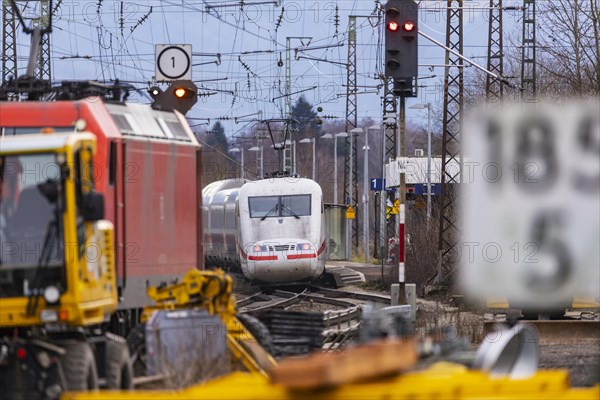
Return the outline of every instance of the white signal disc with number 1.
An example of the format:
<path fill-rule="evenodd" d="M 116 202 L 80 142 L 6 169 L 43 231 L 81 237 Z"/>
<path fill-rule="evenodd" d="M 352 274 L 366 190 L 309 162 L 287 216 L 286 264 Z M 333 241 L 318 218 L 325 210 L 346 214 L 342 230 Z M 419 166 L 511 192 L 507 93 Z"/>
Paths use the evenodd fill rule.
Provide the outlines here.
<path fill-rule="evenodd" d="M 156 72 L 155 77 L 157 81 L 187 80 L 191 80 L 192 76 L 191 72 L 192 68 L 192 45 L 156 45 Z"/>

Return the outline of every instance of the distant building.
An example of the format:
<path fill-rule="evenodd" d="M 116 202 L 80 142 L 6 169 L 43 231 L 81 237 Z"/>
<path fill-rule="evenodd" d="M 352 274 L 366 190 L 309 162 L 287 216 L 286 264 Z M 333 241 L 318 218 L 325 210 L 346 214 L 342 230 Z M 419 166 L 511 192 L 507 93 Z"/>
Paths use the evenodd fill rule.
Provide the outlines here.
<path fill-rule="evenodd" d="M 400 162 L 404 163 L 406 170 L 406 189 L 408 197 L 427 194 L 427 157 L 402 157 Z M 442 157 L 431 157 L 431 192 L 433 196 L 441 196 Z M 448 168 L 457 172 L 460 168 L 457 162 L 453 161 L 448 164 Z"/>

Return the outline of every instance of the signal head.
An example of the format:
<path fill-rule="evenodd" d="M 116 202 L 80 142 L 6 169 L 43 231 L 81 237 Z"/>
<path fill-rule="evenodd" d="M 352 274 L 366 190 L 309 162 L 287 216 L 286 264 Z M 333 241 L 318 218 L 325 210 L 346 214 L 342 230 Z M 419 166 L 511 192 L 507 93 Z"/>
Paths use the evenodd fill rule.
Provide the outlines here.
<path fill-rule="evenodd" d="M 408 82 L 413 82 L 413 78 L 417 77 L 418 73 L 418 14 L 419 8 L 416 0 L 387 0 L 385 7 L 385 76 L 393 78 L 395 82 L 402 80 Z"/>
<path fill-rule="evenodd" d="M 148 91 L 151 97 L 154 99 L 160 95 L 163 91 L 157 86 L 152 86 Z"/>
<path fill-rule="evenodd" d="M 386 17 L 389 18 L 397 18 L 400 14 L 399 10 L 396 8 L 390 8 L 386 10 Z"/>
<path fill-rule="evenodd" d="M 187 80 L 180 80 L 176 81 L 173 81 L 165 92 L 160 91 L 154 98 L 152 108 L 167 111 L 176 110 L 184 114 L 197 102 L 198 94 L 197 86 L 191 81 Z M 153 94 L 152 91 L 155 88 L 151 88 L 151 95 Z"/>
<path fill-rule="evenodd" d="M 194 96 L 195 94 L 193 91 L 187 88 L 183 87 L 175 87 L 173 92 L 175 96 L 176 97 L 180 99 L 190 98 Z"/>

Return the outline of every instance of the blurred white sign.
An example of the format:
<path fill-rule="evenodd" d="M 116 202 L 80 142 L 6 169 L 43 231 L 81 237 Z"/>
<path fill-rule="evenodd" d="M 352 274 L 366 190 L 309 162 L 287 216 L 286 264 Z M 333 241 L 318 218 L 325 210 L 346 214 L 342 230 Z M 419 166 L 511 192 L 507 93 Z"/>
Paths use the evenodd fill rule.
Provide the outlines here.
<path fill-rule="evenodd" d="M 385 176 L 386 188 L 395 187 L 400 186 L 400 175 L 406 173 L 406 166 L 408 162 L 408 158 L 404 157 L 405 158 L 391 159 L 385 165 Z"/>
<path fill-rule="evenodd" d="M 461 253 L 461 282 L 466 293 L 479 299 L 506 298 L 512 307 L 540 310 L 568 307 L 576 296 L 599 296 L 600 286 L 600 104 L 597 100 L 556 105 L 544 103 L 532 104 L 509 104 L 490 110 L 478 109 L 466 120 L 463 141 L 465 158 L 462 191 L 462 217 L 464 222 Z"/>

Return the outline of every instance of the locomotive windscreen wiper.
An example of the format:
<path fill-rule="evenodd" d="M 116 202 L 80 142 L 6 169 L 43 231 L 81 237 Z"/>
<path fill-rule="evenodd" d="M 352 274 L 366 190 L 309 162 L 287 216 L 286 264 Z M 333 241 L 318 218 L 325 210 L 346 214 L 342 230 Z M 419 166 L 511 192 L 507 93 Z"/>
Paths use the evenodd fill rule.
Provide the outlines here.
<path fill-rule="evenodd" d="M 273 208 L 264 215 L 261 219 L 261 221 L 264 221 L 272 212 L 277 211 L 278 211 L 278 204 L 276 204 Z"/>
<path fill-rule="evenodd" d="M 282 211 L 285 210 L 286 210 L 293 216 L 297 219 L 301 219 L 300 218 L 293 210 L 293 209 L 287 206 L 282 204 Z M 282 216 L 284 216 L 283 214 Z"/>

